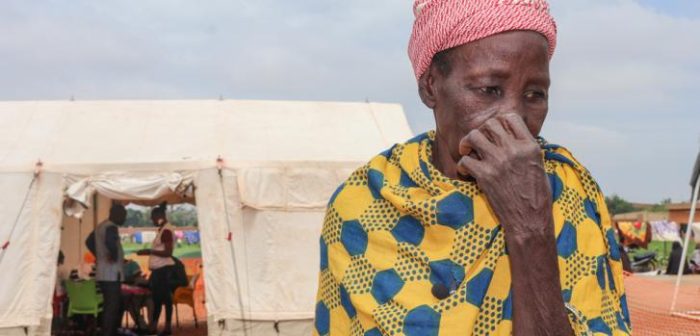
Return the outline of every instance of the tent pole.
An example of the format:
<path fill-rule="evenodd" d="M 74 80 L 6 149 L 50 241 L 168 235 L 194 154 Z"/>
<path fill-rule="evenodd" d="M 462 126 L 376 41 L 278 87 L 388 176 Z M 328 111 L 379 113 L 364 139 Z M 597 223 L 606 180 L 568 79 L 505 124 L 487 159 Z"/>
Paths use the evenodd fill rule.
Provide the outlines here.
<path fill-rule="evenodd" d="M 98 224 L 97 218 L 98 216 L 98 201 L 99 201 L 97 193 L 93 194 L 93 228 L 91 229 L 95 230 Z"/>
<path fill-rule="evenodd" d="M 78 265 L 82 264 L 82 258 L 83 250 L 82 252 L 83 246 L 82 242 L 80 242 L 76 245 L 78 245 Z M 79 236 L 81 240 L 83 240 L 82 235 L 82 226 L 83 224 L 82 217 L 78 219 L 78 228 L 79 232 L 78 233 L 78 238 Z"/>
<path fill-rule="evenodd" d="M 685 267 L 687 250 L 686 249 L 688 245 L 694 219 L 695 215 L 696 207 L 698 199 L 698 194 L 700 187 L 700 179 L 697 179 L 694 188 L 693 195 L 691 200 L 691 204 L 688 222 L 686 232 L 683 243 L 683 249 L 678 272 L 676 280 L 672 302 L 671 307 L 671 313 L 675 312 L 680 283 Z"/>

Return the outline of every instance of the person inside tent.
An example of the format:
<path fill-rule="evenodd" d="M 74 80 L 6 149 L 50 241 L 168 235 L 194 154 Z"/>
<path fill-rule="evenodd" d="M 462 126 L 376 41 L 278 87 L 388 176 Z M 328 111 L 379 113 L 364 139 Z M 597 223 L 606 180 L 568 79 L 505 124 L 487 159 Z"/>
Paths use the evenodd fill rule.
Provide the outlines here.
<path fill-rule="evenodd" d="M 127 212 L 123 205 L 114 203 L 110 209 L 109 218 L 105 221 L 99 224 L 86 240 L 86 244 L 88 248 L 96 258 L 96 273 L 95 278 L 98 283 L 103 296 L 102 335 L 117 335 L 120 324 L 122 314 L 121 305 L 121 283 L 123 280 L 123 267 L 122 263 L 124 255 L 118 231 L 118 227 L 124 224 Z"/>
<path fill-rule="evenodd" d="M 352 174 L 330 198 L 320 240 L 320 271 L 314 327 L 315 335 L 514 335 L 630 334 L 630 328 L 619 249 L 601 190 L 584 166 L 564 147 L 548 143 L 539 134 L 548 112 L 550 78 L 549 67 L 556 43 L 556 26 L 545 0 L 417 0 L 414 5 L 415 22 L 408 49 L 417 82 L 419 96 L 434 115 L 437 128 L 382 152 Z"/>
<path fill-rule="evenodd" d="M 143 315 L 141 314 L 142 308 L 146 307 L 149 313 L 153 311 L 153 304 L 150 292 L 147 288 L 149 283 L 142 271 L 139 265 L 136 261 L 129 259 L 124 259 L 124 282 L 122 286 L 122 296 L 124 309 L 131 315 L 133 321 L 135 321 L 136 328 L 135 333 L 142 334 L 150 330 Z"/>
<path fill-rule="evenodd" d="M 59 250 L 57 259 L 56 278 L 52 301 L 53 319 L 53 328 L 58 329 L 63 319 L 67 300 L 67 294 L 65 286 L 65 282 L 68 278 L 64 268 L 63 267 L 65 260 L 65 256 L 62 250 Z"/>
<path fill-rule="evenodd" d="M 138 251 L 137 255 L 149 255 L 149 268 L 151 272 L 150 281 L 150 285 L 154 307 L 150 321 L 152 331 L 156 331 L 159 319 L 163 306 L 165 306 L 165 326 L 163 331 L 158 335 L 171 335 L 171 330 L 173 305 L 172 298 L 172 293 L 173 289 L 170 285 L 170 280 L 173 276 L 175 262 L 172 257 L 174 246 L 174 231 L 172 226 L 167 220 L 166 213 L 167 203 L 163 202 L 151 211 L 151 219 L 154 225 L 158 227 L 157 234 L 152 244 L 152 248 Z"/>

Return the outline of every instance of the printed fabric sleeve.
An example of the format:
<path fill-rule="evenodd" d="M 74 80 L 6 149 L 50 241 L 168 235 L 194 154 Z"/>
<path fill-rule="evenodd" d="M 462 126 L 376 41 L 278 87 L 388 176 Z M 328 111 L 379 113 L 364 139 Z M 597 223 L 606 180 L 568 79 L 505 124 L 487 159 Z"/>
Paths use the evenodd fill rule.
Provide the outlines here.
<path fill-rule="evenodd" d="M 595 275 L 598 286 L 589 292 L 589 299 L 599 298 L 597 307 L 593 309 L 589 306 L 577 307 L 567 304 L 567 310 L 576 335 L 631 335 L 631 327 L 630 318 L 624 286 L 624 277 L 621 252 L 603 194 L 599 186 L 587 170 L 582 169 L 582 183 L 586 193 L 585 210 L 598 224 L 600 231 L 599 239 L 604 241 L 606 249 L 605 255 L 599 256 L 595 263 Z M 591 314 L 590 311 L 596 311 L 596 314 Z"/>

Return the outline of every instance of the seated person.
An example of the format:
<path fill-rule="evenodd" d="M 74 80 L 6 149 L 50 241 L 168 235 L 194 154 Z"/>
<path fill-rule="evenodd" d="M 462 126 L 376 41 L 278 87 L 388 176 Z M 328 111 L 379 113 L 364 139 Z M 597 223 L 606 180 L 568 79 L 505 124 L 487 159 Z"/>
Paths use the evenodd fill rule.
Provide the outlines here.
<path fill-rule="evenodd" d="M 61 321 L 65 315 L 64 313 L 67 306 L 67 294 L 64 282 L 67 278 L 65 271 L 62 267 L 65 261 L 65 257 L 62 251 L 60 249 L 57 260 L 56 279 L 52 302 L 53 318 L 52 322 L 54 323 L 52 327 L 56 331 L 60 326 Z"/>
<path fill-rule="evenodd" d="M 696 274 L 700 273 L 700 248 L 696 248 L 693 253 L 690 259 L 690 268 L 692 272 Z"/>
<path fill-rule="evenodd" d="M 124 259 L 124 279 L 123 283 L 128 286 L 148 287 L 148 280 L 142 272 L 140 266 L 136 261 L 129 259 Z"/>
<path fill-rule="evenodd" d="M 122 284 L 122 296 L 124 309 L 127 310 L 135 323 L 137 331 L 144 331 L 148 330 L 148 325 L 144 317 L 141 313 L 141 309 L 146 306 L 149 316 L 153 305 L 150 292 L 147 287 L 149 282 L 143 274 L 139 265 L 136 261 L 125 259 L 123 268 L 124 280 Z"/>
<path fill-rule="evenodd" d="M 668 264 L 666 274 L 678 274 L 680 268 L 681 260 L 683 249 L 681 243 L 676 241 L 677 242 L 673 242 L 672 250 L 669 256 Z M 687 262 L 684 262 L 683 274 L 689 274 L 691 271 L 689 267 Z"/>
<path fill-rule="evenodd" d="M 94 256 L 90 251 L 86 251 L 83 256 L 83 263 L 80 264 L 76 274 L 77 279 L 73 280 L 86 280 L 95 279 L 96 271 L 96 261 Z M 72 272 L 70 276 L 73 276 Z"/>

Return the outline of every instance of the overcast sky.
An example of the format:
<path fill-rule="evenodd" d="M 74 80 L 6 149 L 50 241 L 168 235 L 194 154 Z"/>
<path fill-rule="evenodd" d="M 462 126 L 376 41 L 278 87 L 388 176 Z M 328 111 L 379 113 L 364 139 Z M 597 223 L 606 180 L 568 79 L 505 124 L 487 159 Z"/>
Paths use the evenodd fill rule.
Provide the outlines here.
<path fill-rule="evenodd" d="M 69 99 L 201 99 L 208 98 L 326 100 L 395 102 L 403 105 L 414 133 L 434 128 L 431 112 L 420 103 L 406 50 L 412 22 L 411 0 L 254 0 L 200 1 L 168 0 L 96 1 L 90 0 L 50 1 L 3 0 L 0 4 L 0 100 Z M 553 60 L 550 114 L 542 135 L 550 141 L 567 146 L 594 174 L 607 194 L 616 193 L 632 201 L 654 202 L 670 197 L 677 201 L 689 199 L 689 174 L 700 144 L 700 0 L 552 0 L 553 13 L 559 25 L 559 44 Z"/>

